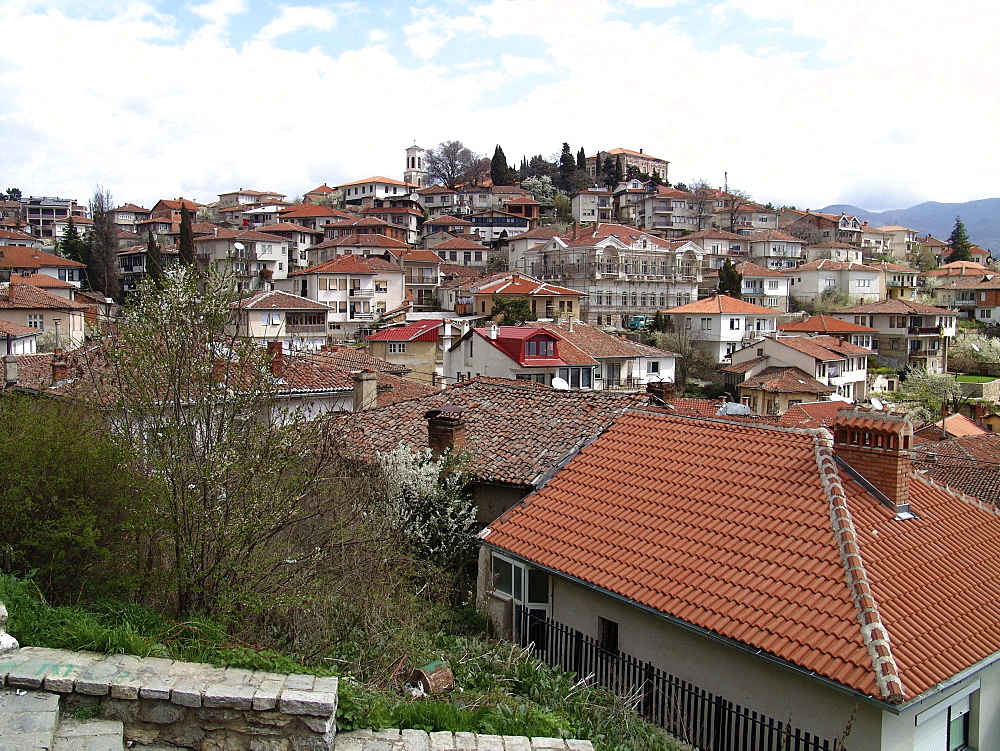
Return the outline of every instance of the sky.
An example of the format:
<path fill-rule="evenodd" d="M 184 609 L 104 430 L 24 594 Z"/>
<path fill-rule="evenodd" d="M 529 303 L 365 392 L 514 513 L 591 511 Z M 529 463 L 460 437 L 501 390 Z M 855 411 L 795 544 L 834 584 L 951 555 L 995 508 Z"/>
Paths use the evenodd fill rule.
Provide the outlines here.
<path fill-rule="evenodd" d="M 671 183 L 700 180 L 745 191 L 762 203 L 812 208 L 846 202 L 872 211 L 907 207 L 928 200 L 955 202 L 999 196 L 1000 152 L 996 145 L 1000 83 L 1000 3 L 966 0 L 946 4 L 916 0 L 438 0 L 329 2 L 61 0 L 0 0 L 0 187 L 85 201 L 102 185 L 120 205 L 129 201 L 149 208 L 160 198 L 186 197 L 205 203 L 238 188 L 285 192 L 290 200 L 324 183 L 332 186 L 376 175 L 402 179 L 406 148 L 415 143 L 427 149 L 453 139 L 489 157 L 498 143 L 515 167 L 524 155 L 558 155 L 563 142 L 588 154 L 623 146 L 668 160 Z"/>

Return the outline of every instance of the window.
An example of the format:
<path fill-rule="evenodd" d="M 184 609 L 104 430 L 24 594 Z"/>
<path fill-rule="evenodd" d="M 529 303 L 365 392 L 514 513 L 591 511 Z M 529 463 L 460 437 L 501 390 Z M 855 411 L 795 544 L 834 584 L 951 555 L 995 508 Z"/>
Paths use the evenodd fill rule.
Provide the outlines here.
<path fill-rule="evenodd" d="M 39 329 L 44 331 L 43 314 L 27 314 L 26 318 L 27 322 L 27 326 L 34 328 Z"/>
<path fill-rule="evenodd" d="M 402 354 L 406 353 L 406 342 L 388 342 L 388 354 Z"/>
<path fill-rule="evenodd" d="M 779 286 L 779 282 L 776 280 L 769 280 L 768 283 L 768 289 L 771 290 L 778 290 Z"/>
<path fill-rule="evenodd" d="M 712 319 L 710 318 L 701 318 L 701 330 L 706 331 L 711 329 Z"/>
<path fill-rule="evenodd" d="M 598 637 L 600 648 L 605 651 L 614 653 L 618 652 L 619 644 L 618 623 L 599 616 L 598 633 Z"/>
<path fill-rule="evenodd" d="M 656 360 L 648 362 L 648 372 L 652 374 L 653 373 L 660 373 L 660 361 L 654 361 Z"/>
<path fill-rule="evenodd" d="M 558 376 L 569 383 L 571 388 L 590 388 L 592 385 L 592 378 L 593 372 L 591 368 L 560 368 L 558 371 Z"/>
<path fill-rule="evenodd" d="M 554 340 L 535 339 L 525 342 L 525 355 L 529 357 L 550 357 L 554 356 Z"/>
<path fill-rule="evenodd" d="M 974 708 L 978 710 L 980 681 L 976 681 L 973 685 L 959 692 L 943 702 L 916 715 L 916 728 L 913 747 L 917 749 L 956 751 L 978 745 L 971 736 L 970 716 Z"/>
<path fill-rule="evenodd" d="M 280 325 L 281 322 L 280 317 L 280 313 L 267 311 L 268 312 L 262 312 L 262 326 L 276 325 Z"/>
<path fill-rule="evenodd" d="M 729 330 L 740 330 L 741 326 L 740 318 L 729 318 Z"/>
<path fill-rule="evenodd" d="M 374 285 L 374 291 L 378 293 L 386 293 L 388 290 L 388 284 L 387 280 L 375 280 Z"/>

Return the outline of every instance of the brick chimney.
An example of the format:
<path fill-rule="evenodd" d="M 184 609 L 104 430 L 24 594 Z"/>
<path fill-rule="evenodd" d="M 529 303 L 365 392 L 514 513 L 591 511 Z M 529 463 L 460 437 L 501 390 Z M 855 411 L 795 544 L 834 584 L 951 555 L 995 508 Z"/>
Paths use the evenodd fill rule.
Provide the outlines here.
<path fill-rule="evenodd" d="M 675 398 L 675 383 L 667 381 L 647 382 L 646 391 L 665 404 L 672 403 Z"/>
<path fill-rule="evenodd" d="M 354 373 L 353 378 L 353 411 L 357 412 L 370 409 L 376 406 L 377 400 L 377 381 L 376 374 L 371 371 L 359 371 Z"/>
<path fill-rule="evenodd" d="M 69 376 L 69 371 L 67 361 L 59 353 L 54 356 L 51 363 L 52 375 L 52 383 L 58 383 L 67 380 Z"/>
<path fill-rule="evenodd" d="M 283 347 L 281 341 L 271 341 L 267 343 L 267 351 L 271 357 L 270 362 L 270 370 L 273 377 L 280 378 L 283 376 L 285 365 Z"/>
<path fill-rule="evenodd" d="M 2 357 L 3 363 L 3 384 L 13 384 L 18 382 L 18 367 L 17 356 L 12 354 L 7 354 Z"/>
<path fill-rule="evenodd" d="M 913 429 L 911 423 L 902 415 L 857 409 L 841 410 L 828 426 L 834 437 L 834 449 L 836 457 L 887 498 L 886 505 L 900 513 L 909 512 L 908 496 L 911 467 L 910 447 Z"/>
<path fill-rule="evenodd" d="M 465 424 L 462 418 L 462 408 L 451 404 L 445 404 L 442 408 L 426 412 L 425 417 L 428 421 L 428 445 L 433 455 L 436 459 L 448 450 L 461 450 L 465 445 Z"/>

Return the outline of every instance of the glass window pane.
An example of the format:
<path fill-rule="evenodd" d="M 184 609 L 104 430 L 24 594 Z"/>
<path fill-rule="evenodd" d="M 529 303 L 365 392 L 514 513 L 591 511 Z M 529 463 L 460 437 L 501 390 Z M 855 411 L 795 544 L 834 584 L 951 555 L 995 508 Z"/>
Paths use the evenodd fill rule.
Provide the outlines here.
<path fill-rule="evenodd" d="M 512 564 L 494 556 L 493 561 L 493 575 L 496 591 L 509 595 L 513 595 L 513 575 L 514 569 Z"/>
<path fill-rule="evenodd" d="M 549 577 L 547 573 L 543 571 L 535 569 L 528 569 L 528 602 L 533 603 L 548 603 L 549 599 Z"/>

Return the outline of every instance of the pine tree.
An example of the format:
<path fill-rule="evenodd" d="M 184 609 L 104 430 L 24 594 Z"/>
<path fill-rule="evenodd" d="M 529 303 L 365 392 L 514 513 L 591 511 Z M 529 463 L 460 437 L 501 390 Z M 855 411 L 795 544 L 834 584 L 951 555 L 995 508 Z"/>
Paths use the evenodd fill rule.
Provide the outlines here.
<path fill-rule="evenodd" d="M 160 249 L 154 238 L 153 234 L 150 230 L 148 234 L 147 244 L 145 254 L 145 264 L 146 272 L 151 281 L 155 286 L 159 287 L 163 276 L 163 271 L 161 263 Z"/>
<path fill-rule="evenodd" d="M 578 170 L 586 170 L 586 158 L 585 151 L 583 147 L 581 147 L 578 152 L 576 158 L 576 164 Z"/>
<path fill-rule="evenodd" d="M 512 185 L 514 181 L 514 175 L 513 171 L 509 166 L 504 153 L 500 145 L 497 145 L 493 156 L 490 163 L 492 184 L 497 186 Z"/>
<path fill-rule="evenodd" d="M 182 204 L 179 238 L 179 249 L 180 259 L 183 264 L 191 266 L 195 265 L 195 252 L 190 210 L 186 206 Z"/>
<path fill-rule="evenodd" d="M 625 179 L 625 175 L 622 162 L 621 157 L 619 157 L 615 160 L 614 169 L 614 186 L 621 182 Z"/>
<path fill-rule="evenodd" d="M 725 294 L 737 300 L 741 299 L 742 277 L 731 260 L 727 258 L 719 271 L 719 281 L 718 290 L 720 294 Z"/>
<path fill-rule="evenodd" d="M 58 244 L 58 250 L 63 257 L 85 264 L 89 263 L 90 250 L 89 243 L 85 238 L 81 237 L 71 217 L 68 220 L 67 225 Z"/>
<path fill-rule="evenodd" d="M 960 217 L 956 217 L 955 225 L 948 239 L 948 243 L 951 248 L 951 252 L 948 258 L 948 262 L 963 261 L 972 261 L 971 250 L 973 246 L 962 221 Z"/>
<path fill-rule="evenodd" d="M 606 155 L 601 167 L 601 176 L 606 186 L 610 188 L 617 184 L 615 180 L 616 174 L 615 165 L 614 161 L 610 155 Z"/>

